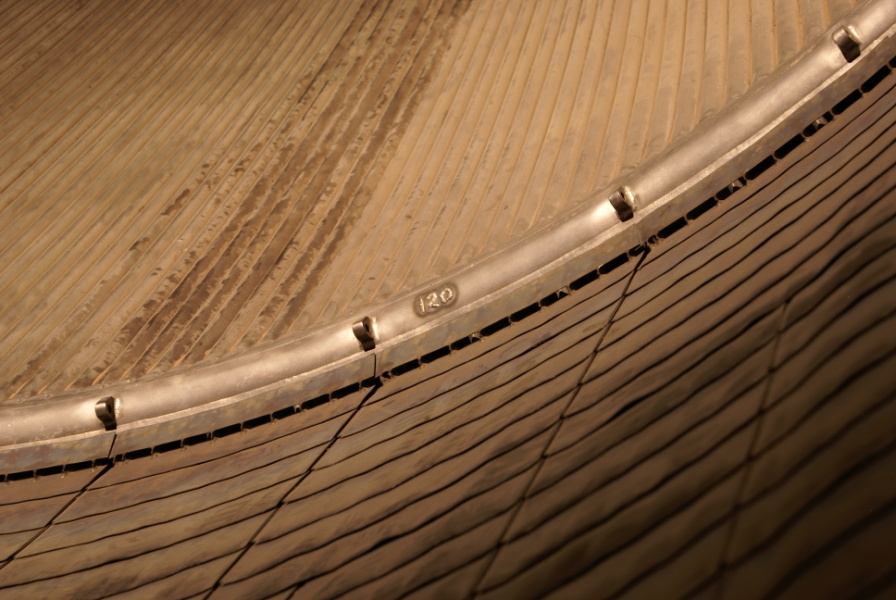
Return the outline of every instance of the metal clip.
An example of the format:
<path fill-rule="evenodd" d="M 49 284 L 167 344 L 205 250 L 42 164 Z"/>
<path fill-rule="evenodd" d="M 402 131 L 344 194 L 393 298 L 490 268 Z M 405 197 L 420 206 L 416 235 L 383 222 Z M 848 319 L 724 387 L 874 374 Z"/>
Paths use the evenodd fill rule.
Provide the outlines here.
<path fill-rule="evenodd" d="M 361 321 L 357 322 L 352 325 L 352 331 L 360 343 L 363 350 L 368 351 L 374 349 L 376 345 L 373 330 L 373 320 L 369 317 L 364 317 Z"/>
<path fill-rule="evenodd" d="M 857 59 L 861 53 L 860 42 L 856 33 L 852 27 L 844 26 L 833 33 L 833 40 L 840 50 L 847 62 L 851 63 Z"/>
<path fill-rule="evenodd" d="M 96 415 L 103 424 L 107 431 L 117 429 L 117 420 L 120 404 L 118 399 L 110 396 L 102 399 L 97 402 L 95 406 L 95 411 Z"/>
<path fill-rule="evenodd" d="M 632 219 L 634 210 L 632 204 L 630 204 L 628 199 L 630 198 L 631 194 L 624 186 L 619 188 L 620 189 L 610 195 L 609 200 L 616 212 L 619 219 L 623 222 Z"/>

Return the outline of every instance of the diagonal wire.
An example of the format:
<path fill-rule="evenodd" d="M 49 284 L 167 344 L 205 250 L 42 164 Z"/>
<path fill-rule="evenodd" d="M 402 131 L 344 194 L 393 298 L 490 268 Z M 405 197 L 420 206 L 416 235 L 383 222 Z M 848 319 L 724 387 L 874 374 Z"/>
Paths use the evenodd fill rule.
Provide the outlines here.
<path fill-rule="evenodd" d="M 367 402 L 381 388 L 381 383 L 377 380 L 376 384 L 364 397 L 354 410 L 333 435 L 330 441 L 315 459 L 303 475 L 298 478 L 295 484 L 286 491 L 277 505 L 264 520 L 230 565 L 221 574 L 215 584 L 208 592 L 205 597 L 206 600 L 220 587 L 224 579 L 254 544 L 257 538 L 267 525 L 285 504 L 285 500 L 291 495 L 314 470 L 315 467 L 339 438 L 342 432 Z"/>
<path fill-rule="evenodd" d="M 524 491 L 511 513 L 494 549 L 470 589 L 469 597 L 477 596 L 479 589 L 497 557 L 507 535 L 516 519 L 546 460 L 547 452 L 554 440 L 567 413 L 574 402 L 583 384 L 584 379 L 613 323 L 616 316 L 626 297 L 635 275 L 638 272 L 650 250 L 646 247 L 639 257 L 638 261 L 628 278 L 618 300 L 609 317 L 606 325 L 600 334 L 591 357 L 586 362 L 579 381 L 574 391 L 571 395 L 545 444 L 544 449 L 532 473 Z"/>

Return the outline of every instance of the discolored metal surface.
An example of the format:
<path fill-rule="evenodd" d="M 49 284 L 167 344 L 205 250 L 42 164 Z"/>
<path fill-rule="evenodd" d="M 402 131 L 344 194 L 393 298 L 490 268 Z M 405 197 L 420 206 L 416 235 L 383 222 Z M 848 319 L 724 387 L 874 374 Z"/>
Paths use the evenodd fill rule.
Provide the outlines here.
<path fill-rule="evenodd" d="M 0 227 L 0 380 L 5 398 L 22 398 L 166 372 L 338 320 L 375 301 L 412 288 L 532 230 L 666 148 L 814 42 L 852 7 L 848 1 L 788 2 L 447 2 L 228 3 L 4 2 L 2 8 Z"/>
<path fill-rule="evenodd" d="M 35 179 L 4 207 L 23 220 L 8 243 L 45 269 L 8 298 L 37 298 L 29 286 L 48 290 L 33 323 L 48 327 L 47 356 L 98 333 L 87 322 L 50 318 L 87 273 L 96 299 L 128 283 L 134 302 L 148 280 L 190 292 L 141 306 L 147 343 L 131 366 L 110 361 L 97 382 L 38 383 L 49 362 L 27 361 L 34 373 L 0 408 L 0 596 L 67 598 L 600 597 L 665 598 L 885 598 L 894 581 L 894 358 L 892 280 L 896 272 L 896 2 L 876 0 L 851 11 L 846 3 L 505 3 L 293 6 L 220 3 L 202 12 L 171 5 L 3 4 L 5 47 L 17 48 L 9 81 L 36 79 L 7 106 L 39 116 L 39 94 L 63 107 L 64 72 L 84 95 L 102 83 L 102 46 L 86 40 L 70 62 L 50 59 L 94 34 L 105 43 L 138 31 L 152 40 L 131 47 L 168 56 L 167 68 L 139 62 L 159 80 L 130 80 L 167 93 L 132 113 L 146 127 L 117 131 L 123 144 L 102 172 L 88 178 L 70 163 L 62 175 L 86 178 L 82 189 L 132 191 L 119 177 L 174 191 L 170 158 L 186 177 L 190 159 L 217 151 L 233 186 L 225 197 L 200 184 L 165 216 L 171 196 L 153 193 L 127 204 L 86 196 L 61 206 L 38 194 L 45 154 L 62 166 L 77 142 L 58 122 L 31 122 L 32 142 L 8 156 L 37 157 L 18 177 Z M 126 270 L 93 272 L 90 252 L 157 231 Z M 57 232 L 54 258 L 38 259 L 29 222 Z M 221 253 L 170 279 L 204 243 Z M 225 114 L 270 140 L 253 151 Z M 283 136 L 263 114 L 277 96 L 284 103 Z M 187 249 L 175 257 L 159 251 L 166 236 L 181 236 Z M 71 232 L 108 227 L 109 238 L 65 237 Z M 108 102 L 123 123 L 131 105 L 119 98 Z M 290 77 L 315 69 L 301 94 Z M 229 60 L 246 61 L 246 70 L 216 68 Z M 292 63 L 273 60 L 276 50 L 295 53 Z"/>

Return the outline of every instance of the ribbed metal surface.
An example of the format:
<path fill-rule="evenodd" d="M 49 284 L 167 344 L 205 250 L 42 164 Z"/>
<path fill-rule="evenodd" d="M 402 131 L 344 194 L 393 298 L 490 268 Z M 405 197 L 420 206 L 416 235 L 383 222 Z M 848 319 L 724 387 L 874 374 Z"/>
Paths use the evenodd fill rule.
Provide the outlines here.
<path fill-rule="evenodd" d="M 0 591 L 15 597 L 196 597 L 200 598 L 465 597 L 863 598 L 892 591 L 896 496 L 892 483 L 896 340 L 892 335 L 896 240 L 896 74 L 887 66 L 836 107 L 825 127 L 808 129 L 786 156 L 740 188 L 690 212 L 627 259 L 575 282 L 561 294 L 484 331 L 468 344 L 384 378 L 373 388 L 268 422 L 130 457 L 96 470 L 5 481 L 0 508 L 0 542 L 9 561 L 0 565 Z"/>
<path fill-rule="evenodd" d="M 0 418 L 0 553 L 0 597 L 23 598 L 641 598 L 887 598 L 896 590 L 896 500 L 894 284 L 896 262 L 896 1 L 876 0 L 834 30 L 822 30 L 850 7 L 804 3 L 658 4 L 477 3 L 410 9 L 406 3 L 322 5 L 304 12 L 276 3 L 214 5 L 6 3 L 0 12 L 10 95 L 2 140 L 15 140 L 2 207 L 7 280 L 2 301 L 32 312 L 3 308 L 5 355 L 17 369 Z M 522 236 L 524 242 L 439 282 L 449 305 L 435 317 L 413 312 L 414 293 L 388 304 L 366 305 Z M 367 305 L 371 320 L 345 323 L 209 365 L 195 364 L 352 310 Z M 180 373 L 41 400 L 27 395 L 166 371 L 180 365 Z M 482 265 L 502 265 L 520 284 L 483 285 Z M 539 233 L 537 227 L 601 187 L 601 196 Z M 580 47 L 599 50 L 597 63 L 572 51 L 581 32 L 599 32 Z M 605 184 L 637 164 L 610 201 Z M 81 357 L 106 360 L 88 381 Z M 121 329 L 130 317 L 145 319 L 124 340 Z M 793 68 L 762 76 L 794 56 Z M 558 243 L 558 231 L 575 239 L 572 249 Z M 129 51 L 106 52 L 115 38 Z M 369 279 L 346 283 L 360 269 Z M 528 254 L 555 252 L 539 263 Z"/>
<path fill-rule="evenodd" d="M 158 373 L 309 329 L 413 286 L 518 238 L 668 146 L 808 45 L 851 8 L 850 2 L 520 2 L 445 2 L 86 3 L 5 1 L 0 7 L 0 380 L 5 398 L 22 398 Z"/>

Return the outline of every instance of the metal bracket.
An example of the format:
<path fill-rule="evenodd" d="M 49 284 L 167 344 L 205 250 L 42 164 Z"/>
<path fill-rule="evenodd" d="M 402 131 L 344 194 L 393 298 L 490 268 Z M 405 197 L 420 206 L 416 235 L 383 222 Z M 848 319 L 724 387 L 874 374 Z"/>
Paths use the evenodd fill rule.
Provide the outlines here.
<path fill-rule="evenodd" d="M 634 210 L 633 205 L 630 203 L 631 193 L 629 189 L 623 186 L 609 196 L 609 201 L 615 210 L 620 221 L 624 222 L 632 218 Z"/>
<path fill-rule="evenodd" d="M 352 329 L 353 333 L 360 343 L 363 350 L 368 351 L 374 349 L 376 344 L 375 339 L 375 335 L 373 329 L 373 320 L 369 317 L 365 316 L 362 320 L 353 324 Z"/>
<path fill-rule="evenodd" d="M 861 54 L 860 41 L 856 33 L 852 27 L 844 26 L 833 33 L 833 40 L 840 50 L 847 62 L 851 63 L 857 59 Z"/>
<path fill-rule="evenodd" d="M 109 396 L 100 400 L 95 404 L 95 411 L 96 415 L 103 424 L 107 431 L 114 430 L 117 428 L 117 420 L 120 406 L 120 402 L 117 398 Z"/>

